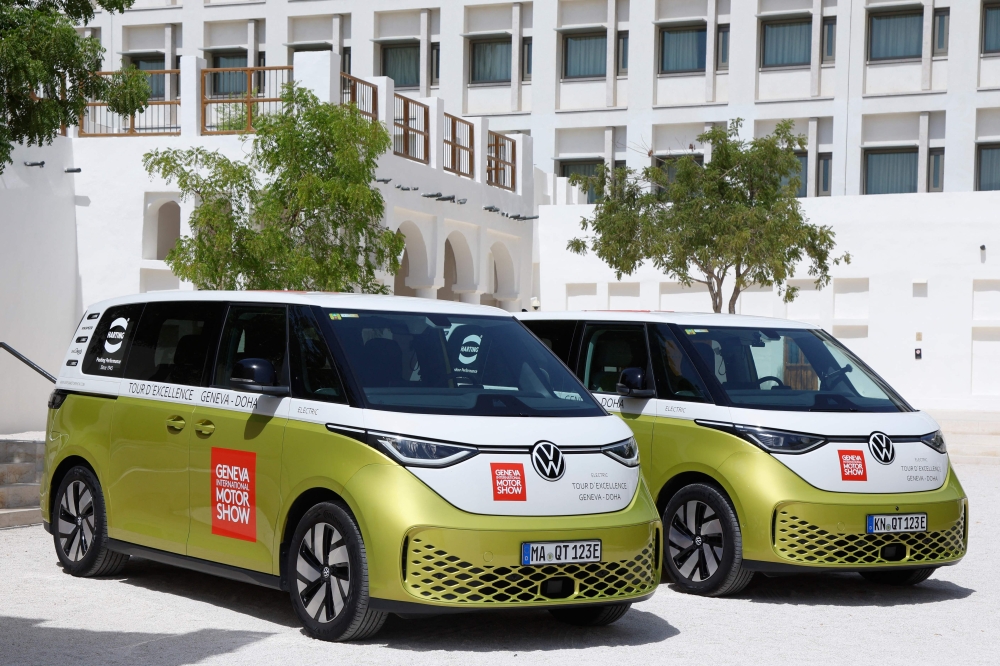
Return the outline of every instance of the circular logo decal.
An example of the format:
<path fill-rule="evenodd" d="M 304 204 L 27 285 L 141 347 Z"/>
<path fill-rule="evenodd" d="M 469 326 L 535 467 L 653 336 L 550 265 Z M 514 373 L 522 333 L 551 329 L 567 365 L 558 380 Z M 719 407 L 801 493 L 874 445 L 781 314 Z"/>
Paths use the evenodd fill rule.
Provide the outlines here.
<path fill-rule="evenodd" d="M 124 318 L 117 318 L 112 322 L 107 334 L 104 346 L 108 353 L 115 353 L 121 348 L 126 330 L 128 325 L 128 320 Z"/>
<path fill-rule="evenodd" d="M 563 477 L 566 467 L 564 457 L 560 449 L 551 442 L 542 440 L 536 443 L 531 450 L 532 465 L 537 474 L 547 481 L 556 481 Z"/>
<path fill-rule="evenodd" d="M 885 465 L 889 465 L 894 461 L 895 455 L 894 446 L 891 439 L 883 433 L 879 432 L 873 432 L 870 436 L 868 446 L 871 454 L 878 463 Z"/>
<path fill-rule="evenodd" d="M 482 339 L 481 335 L 469 334 L 463 341 L 461 345 L 458 360 L 463 364 L 469 364 L 476 361 L 479 351 Z"/>

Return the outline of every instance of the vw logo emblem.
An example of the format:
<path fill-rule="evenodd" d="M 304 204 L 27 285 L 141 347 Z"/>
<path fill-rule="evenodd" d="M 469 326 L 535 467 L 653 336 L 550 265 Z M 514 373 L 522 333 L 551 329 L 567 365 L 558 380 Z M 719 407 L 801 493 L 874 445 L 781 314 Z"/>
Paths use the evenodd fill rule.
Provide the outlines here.
<path fill-rule="evenodd" d="M 874 432 L 870 435 L 868 446 L 870 452 L 877 462 L 884 465 L 889 465 L 894 461 L 895 455 L 894 446 L 891 439 L 886 434 L 879 432 Z"/>
<path fill-rule="evenodd" d="M 539 476 L 548 481 L 557 481 L 564 475 L 566 466 L 562 452 L 554 443 L 542 440 L 536 443 L 531 450 L 531 458 L 534 469 Z"/>

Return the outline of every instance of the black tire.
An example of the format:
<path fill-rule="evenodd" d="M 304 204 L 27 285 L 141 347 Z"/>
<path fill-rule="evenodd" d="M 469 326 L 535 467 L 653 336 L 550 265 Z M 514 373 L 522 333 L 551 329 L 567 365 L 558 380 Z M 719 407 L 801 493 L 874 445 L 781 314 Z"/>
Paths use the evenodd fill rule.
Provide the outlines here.
<path fill-rule="evenodd" d="M 360 640 L 371 637 L 381 629 L 389 614 L 369 609 L 368 564 L 361 532 L 346 506 L 326 501 L 308 510 L 297 526 L 290 545 L 287 566 L 290 596 L 294 610 L 308 633 L 315 638 L 328 641 Z"/>
<path fill-rule="evenodd" d="M 54 545 L 58 557 L 65 570 L 77 577 L 112 576 L 121 572 L 129 559 L 129 555 L 111 551 L 108 547 L 107 516 L 105 504 L 99 481 L 91 470 L 81 465 L 69 470 L 58 487 L 51 516 Z"/>
<path fill-rule="evenodd" d="M 870 582 L 886 585 L 899 586 L 907 586 L 919 584 L 928 579 L 935 571 L 936 567 L 901 570 L 879 571 L 876 570 L 859 572 L 861 576 Z"/>
<path fill-rule="evenodd" d="M 682 487 L 669 501 L 662 517 L 665 532 L 664 545 L 664 567 L 666 575 L 681 591 L 706 596 L 722 596 L 739 592 L 751 582 L 754 572 L 743 568 L 741 531 L 736 513 L 728 499 L 718 488 L 707 484 L 697 483 Z"/>
<path fill-rule="evenodd" d="M 557 608 L 549 609 L 550 614 L 558 621 L 576 626 L 591 627 L 610 625 L 624 616 L 630 608 L 630 603 L 620 604 Z"/>

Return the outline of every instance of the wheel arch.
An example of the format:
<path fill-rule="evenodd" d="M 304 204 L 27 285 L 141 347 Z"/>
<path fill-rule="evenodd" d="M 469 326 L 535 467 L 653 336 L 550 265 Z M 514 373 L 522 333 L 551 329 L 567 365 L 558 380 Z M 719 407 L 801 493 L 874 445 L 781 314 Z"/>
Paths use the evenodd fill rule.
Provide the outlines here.
<path fill-rule="evenodd" d="M 288 551 L 292 537 L 298 525 L 304 516 L 312 507 L 324 502 L 336 502 L 344 505 L 354 519 L 361 527 L 351 503 L 341 494 L 328 487 L 320 486 L 313 486 L 300 492 L 289 505 L 279 532 L 280 536 L 279 553 L 279 572 L 282 589 L 287 590 L 287 561 Z"/>
<path fill-rule="evenodd" d="M 699 470 L 684 470 L 671 477 L 662 484 L 656 496 L 656 504 L 659 515 L 662 517 L 669 501 L 679 490 L 689 485 L 701 483 L 713 486 L 722 493 L 732 506 L 741 525 L 743 523 L 741 506 L 733 490 L 721 479 L 705 471 Z"/>
<path fill-rule="evenodd" d="M 98 483 L 101 483 L 100 475 L 98 474 L 94 465 L 83 456 L 76 454 L 71 454 L 62 459 L 58 464 L 50 477 L 49 486 L 50 491 L 47 502 L 47 508 L 50 521 L 51 521 L 54 509 L 54 505 L 57 498 L 59 488 L 63 480 L 70 470 L 78 465 L 86 468 L 98 478 Z M 105 509 L 107 512 L 107 498 L 105 494 Z M 104 494 L 103 486 L 100 493 Z"/>

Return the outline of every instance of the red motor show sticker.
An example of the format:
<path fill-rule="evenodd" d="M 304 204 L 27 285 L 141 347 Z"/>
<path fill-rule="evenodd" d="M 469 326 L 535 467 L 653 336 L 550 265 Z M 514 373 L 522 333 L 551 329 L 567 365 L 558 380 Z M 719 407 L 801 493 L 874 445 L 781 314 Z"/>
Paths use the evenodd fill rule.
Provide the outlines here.
<path fill-rule="evenodd" d="M 256 503 L 255 499 L 256 471 L 256 453 L 219 448 L 211 448 L 212 534 L 249 541 L 256 541 Z"/>
<path fill-rule="evenodd" d="M 490 463 L 493 485 L 493 501 L 526 501 L 526 490 L 523 463 Z"/>
<path fill-rule="evenodd" d="M 838 454 L 841 466 L 842 480 L 847 481 L 866 481 L 867 477 L 864 453 L 862 450 L 838 450 Z"/>

